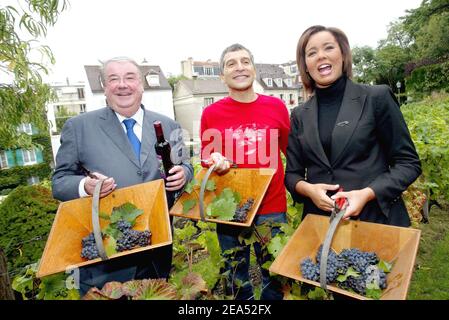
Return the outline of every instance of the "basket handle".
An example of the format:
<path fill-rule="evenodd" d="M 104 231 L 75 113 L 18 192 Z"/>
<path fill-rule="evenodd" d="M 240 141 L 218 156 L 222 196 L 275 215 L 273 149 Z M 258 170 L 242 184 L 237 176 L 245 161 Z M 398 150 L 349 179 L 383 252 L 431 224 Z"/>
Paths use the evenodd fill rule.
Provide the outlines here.
<path fill-rule="evenodd" d="M 206 185 L 210 175 L 213 171 L 215 168 L 215 164 L 212 164 L 209 168 L 204 177 L 203 178 L 200 189 L 199 200 L 199 204 L 201 221 L 205 222 L 204 203 L 204 196 Z"/>
<path fill-rule="evenodd" d="M 105 251 L 102 238 L 99 217 L 99 207 L 100 191 L 102 186 L 105 179 L 100 179 L 97 183 L 94 190 L 92 202 L 92 220 L 93 230 L 96 246 L 98 250 L 100 256 L 102 260 L 108 260 L 108 257 Z"/>
<path fill-rule="evenodd" d="M 328 255 L 331 243 L 336 229 L 346 210 L 341 210 L 334 218 L 331 222 L 326 235 L 323 246 L 321 255 L 320 264 L 320 284 L 321 288 L 327 291 L 326 279 L 327 277 L 327 265 Z"/>

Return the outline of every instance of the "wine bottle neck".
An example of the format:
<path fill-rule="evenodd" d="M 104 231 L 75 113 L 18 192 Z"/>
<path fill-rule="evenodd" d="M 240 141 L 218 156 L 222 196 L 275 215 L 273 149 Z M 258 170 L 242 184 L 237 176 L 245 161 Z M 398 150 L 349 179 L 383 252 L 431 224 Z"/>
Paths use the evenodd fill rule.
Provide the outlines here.
<path fill-rule="evenodd" d="M 157 141 L 160 143 L 165 141 L 163 130 L 160 122 L 158 121 L 157 120 L 154 124 L 154 127 L 156 135 Z"/>

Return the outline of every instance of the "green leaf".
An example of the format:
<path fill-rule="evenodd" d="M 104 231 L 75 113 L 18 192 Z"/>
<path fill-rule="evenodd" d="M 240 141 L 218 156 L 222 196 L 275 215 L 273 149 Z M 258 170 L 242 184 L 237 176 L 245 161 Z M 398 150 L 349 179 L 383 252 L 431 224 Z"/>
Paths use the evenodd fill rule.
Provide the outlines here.
<path fill-rule="evenodd" d="M 185 214 L 187 213 L 196 205 L 197 201 L 196 199 L 191 199 L 183 201 L 183 214 Z"/>
<path fill-rule="evenodd" d="M 232 199 L 226 198 L 217 199 L 216 197 L 213 202 L 207 207 L 207 214 L 211 217 L 216 217 L 220 219 L 220 220 L 229 221 L 233 219 L 237 205 L 233 200 L 233 196 L 232 195 Z"/>
<path fill-rule="evenodd" d="M 131 203 L 127 202 L 127 203 L 113 209 L 113 213 L 112 215 L 116 214 L 120 216 L 123 220 L 130 222 L 133 226 L 136 218 L 141 215 L 144 211 L 140 209 L 139 209 L 134 205 Z M 111 222 L 116 222 L 119 220 L 113 221 L 112 220 L 112 216 L 111 218 Z"/>
<path fill-rule="evenodd" d="M 189 194 L 191 194 L 196 186 L 198 186 L 198 182 L 195 178 L 193 179 L 187 184 L 186 185 L 184 191 L 188 193 Z"/>
<path fill-rule="evenodd" d="M 365 296 L 372 299 L 378 300 L 380 299 L 382 294 L 382 290 L 376 286 L 378 288 L 370 288 L 370 286 L 368 283 L 366 291 L 366 295 Z M 372 283 L 371 285 L 373 285 Z"/>
<path fill-rule="evenodd" d="M 106 255 L 110 257 L 111 256 L 117 253 L 116 246 L 116 238 L 110 236 L 107 242 L 107 246 L 106 244 L 105 249 Z"/>
<path fill-rule="evenodd" d="M 378 268 L 385 272 L 386 273 L 387 273 L 391 272 L 393 265 L 394 264 L 391 264 L 383 260 L 380 260 L 378 264 L 377 263 Z"/>
<path fill-rule="evenodd" d="M 339 282 L 343 282 L 346 281 L 349 276 L 351 276 L 355 278 L 357 278 L 361 275 L 351 267 L 349 267 L 344 275 L 340 275 L 337 277 L 337 281 Z"/>
<path fill-rule="evenodd" d="M 99 215 L 100 218 L 106 220 L 111 220 L 111 217 L 107 214 L 103 212 L 100 212 Z"/>
<path fill-rule="evenodd" d="M 277 257 L 284 247 L 288 241 L 288 237 L 286 237 L 283 235 L 278 234 L 273 238 L 271 240 L 268 245 L 268 252 L 275 258 Z"/>
<path fill-rule="evenodd" d="M 206 184 L 206 190 L 211 191 L 215 191 L 216 189 L 216 184 L 214 180 L 208 180 Z"/>
<path fill-rule="evenodd" d="M 122 234 L 116 227 L 115 222 L 114 224 L 110 224 L 105 228 L 102 231 L 103 234 L 116 239 L 120 238 Z"/>

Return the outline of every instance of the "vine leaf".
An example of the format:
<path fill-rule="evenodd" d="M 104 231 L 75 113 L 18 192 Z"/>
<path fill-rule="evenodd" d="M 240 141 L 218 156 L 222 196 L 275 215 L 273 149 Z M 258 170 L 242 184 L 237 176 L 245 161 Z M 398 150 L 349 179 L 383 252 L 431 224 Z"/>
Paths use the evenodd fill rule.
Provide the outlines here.
<path fill-rule="evenodd" d="M 185 214 L 189 212 L 195 206 L 197 202 L 198 201 L 194 199 L 191 199 L 183 201 L 183 213 Z"/>
<path fill-rule="evenodd" d="M 175 287 L 168 283 L 163 279 L 145 279 L 140 281 L 142 281 L 142 285 L 141 290 L 139 290 L 133 298 L 133 300 L 174 300 L 177 298 L 176 291 Z"/>
<path fill-rule="evenodd" d="M 215 191 L 216 189 L 216 184 L 214 180 L 208 180 L 206 184 L 206 190 L 209 191 Z"/>
<path fill-rule="evenodd" d="M 349 276 L 351 276 L 355 278 L 357 278 L 361 275 L 352 267 L 349 267 L 344 275 L 342 274 L 341 274 L 337 277 L 337 281 L 339 282 L 343 282 L 346 281 Z"/>
<path fill-rule="evenodd" d="M 184 191 L 188 193 L 189 194 L 191 194 L 193 192 L 194 188 L 198 186 L 198 181 L 194 178 L 187 184 L 186 185 Z"/>
<path fill-rule="evenodd" d="M 202 291 L 207 290 L 207 286 L 206 283 L 199 273 L 190 272 L 182 279 L 181 298 L 183 300 L 193 300 L 197 298 L 198 294 Z"/>

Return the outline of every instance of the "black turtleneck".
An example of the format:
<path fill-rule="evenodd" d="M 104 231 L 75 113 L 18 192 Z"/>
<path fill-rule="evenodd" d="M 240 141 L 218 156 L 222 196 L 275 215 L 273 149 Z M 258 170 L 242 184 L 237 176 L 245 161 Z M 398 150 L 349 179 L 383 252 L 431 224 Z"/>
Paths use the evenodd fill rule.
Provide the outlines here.
<path fill-rule="evenodd" d="M 326 88 L 315 88 L 318 107 L 318 126 L 320 139 L 324 150 L 329 160 L 331 159 L 331 152 L 332 134 L 341 105 L 346 85 L 346 76 L 343 75 L 331 85 Z"/>

